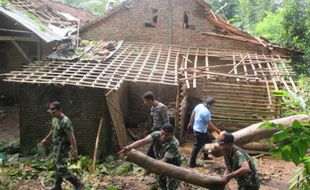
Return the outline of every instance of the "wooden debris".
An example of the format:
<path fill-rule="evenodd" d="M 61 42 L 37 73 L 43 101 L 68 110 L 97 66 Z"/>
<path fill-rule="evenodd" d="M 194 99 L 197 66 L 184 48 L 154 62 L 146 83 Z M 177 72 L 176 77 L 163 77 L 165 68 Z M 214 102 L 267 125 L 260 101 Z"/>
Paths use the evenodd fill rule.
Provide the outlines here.
<path fill-rule="evenodd" d="M 93 159 L 92 169 L 95 170 L 96 168 L 96 164 L 98 149 L 100 137 L 102 126 L 103 128 L 103 117 L 102 119 L 101 117 L 100 122 L 97 133 L 96 139 L 94 152 Z"/>

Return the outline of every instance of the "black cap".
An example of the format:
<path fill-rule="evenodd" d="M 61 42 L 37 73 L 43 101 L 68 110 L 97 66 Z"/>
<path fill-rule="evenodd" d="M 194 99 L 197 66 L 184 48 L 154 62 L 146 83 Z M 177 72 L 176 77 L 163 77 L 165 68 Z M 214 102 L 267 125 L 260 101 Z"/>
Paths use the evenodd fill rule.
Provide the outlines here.
<path fill-rule="evenodd" d="M 234 137 L 231 133 L 225 132 L 222 134 L 221 134 L 219 138 L 218 137 L 216 141 L 220 144 L 233 144 L 234 142 Z"/>
<path fill-rule="evenodd" d="M 174 133 L 174 126 L 169 123 L 165 123 L 162 127 L 161 129 L 166 132 L 168 133 L 172 133 L 170 134 Z"/>
<path fill-rule="evenodd" d="M 56 111 L 57 110 L 61 110 L 61 103 L 59 101 L 55 101 L 49 104 L 49 109 L 47 111 L 51 113 Z"/>

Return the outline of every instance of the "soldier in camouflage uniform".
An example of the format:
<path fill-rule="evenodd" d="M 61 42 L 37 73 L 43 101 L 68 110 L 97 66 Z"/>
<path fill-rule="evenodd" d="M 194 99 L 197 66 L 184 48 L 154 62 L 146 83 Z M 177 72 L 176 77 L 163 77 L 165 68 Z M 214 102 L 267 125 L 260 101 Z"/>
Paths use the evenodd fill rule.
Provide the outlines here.
<path fill-rule="evenodd" d="M 260 185 L 256 170 L 254 163 L 251 157 L 244 151 L 238 147 L 234 145 L 234 137 L 231 133 L 225 132 L 216 140 L 220 146 L 220 150 L 224 157 L 227 168 L 223 177 L 223 182 L 228 183 L 231 178 L 236 178 L 238 185 L 238 190 L 259 190 Z"/>
<path fill-rule="evenodd" d="M 41 141 L 41 145 L 46 145 L 50 137 L 52 137 L 52 142 L 55 159 L 55 182 L 54 187 L 50 190 L 62 190 L 61 184 L 64 178 L 73 184 L 76 190 L 79 190 L 83 188 L 83 183 L 74 176 L 74 175 L 67 167 L 69 157 L 69 153 L 72 146 L 72 155 L 74 159 L 77 159 L 78 155 L 76 141 L 73 131 L 73 127 L 70 119 L 61 112 L 61 107 L 60 102 L 57 101 L 50 103 L 48 112 L 50 112 L 53 118 L 52 121 L 52 128 L 48 135 Z"/>
<path fill-rule="evenodd" d="M 166 123 L 169 123 L 168 108 L 162 103 L 155 99 L 155 95 L 152 92 L 148 91 L 142 96 L 144 104 L 151 107 L 152 124 L 151 126 L 152 132 L 156 131 L 160 131 L 161 127 Z M 156 158 L 153 149 L 154 151 L 154 143 L 153 145 L 152 143 L 147 152 L 147 155 L 153 158 Z"/>
<path fill-rule="evenodd" d="M 154 143 L 154 150 L 156 158 L 157 159 L 162 161 L 173 165 L 180 166 L 181 164 L 181 156 L 179 150 L 179 143 L 175 136 L 173 135 L 174 129 L 174 127 L 169 123 L 165 123 L 162 127 L 160 131 L 156 131 L 152 133 L 143 139 L 137 141 L 125 147 L 119 152 L 121 156 L 125 156 L 131 149 L 135 149 L 147 144 Z M 158 181 L 161 189 L 164 190 L 175 190 L 179 187 L 180 181 L 176 179 L 165 176 L 159 176 L 159 181 Z"/>

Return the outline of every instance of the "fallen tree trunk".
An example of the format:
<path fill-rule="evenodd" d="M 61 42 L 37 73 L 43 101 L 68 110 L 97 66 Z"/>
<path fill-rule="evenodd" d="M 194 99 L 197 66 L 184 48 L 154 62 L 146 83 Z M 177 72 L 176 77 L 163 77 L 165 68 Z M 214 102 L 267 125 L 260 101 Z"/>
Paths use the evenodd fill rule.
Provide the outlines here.
<path fill-rule="evenodd" d="M 272 144 L 265 142 L 252 142 L 250 143 L 249 143 L 241 145 L 241 148 L 248 150 L 261 151 L 268 151 L 276 147 L 274 144 Z"/>
<path fill-rule="evenodd" d="M 261 123 L 254 124 L 250 126 L 232 133 L 235 139 L 235 144 L 240 146 L 241 145 L 251 142 L 257 142 L 258 140 L 271 137 L 273 134 L 277 132 L 277 130 L 275 129 L 259 128 L 264 122 L 259 122 Z M 291 126 L 294 121 L 297 120 L 303 122 L 310 122 L 310 116 L 308 115 L 303 114 L 301 115 L 295 115 L 278 119 L 273 120 L 269 121 L 276 124 L 281 124 L 285 127 L 287 127 Z M 216 143 L 212 143 L 210 144 L 206 144 L 204 147 L 204 151 L 209 152 L 211 152 L 212 155 L 217 156 L 221 156 L 218 149 L 218 144 Z"/>
<path fill-rule="evenodd" d="M 225 185 L 220 177 L 217 177 L 201 175 L 190 170 L 172 165 L 167 163 L 156 160 L 134 149 L 129 152 L 127 156 L 127 160 L 136 164 L 144 168 L 153 173 L 155 173 L 161 175 L 172 177 L 180 180 L 189 183 L 213 190 L 223 190 L 225 186 Z"/>

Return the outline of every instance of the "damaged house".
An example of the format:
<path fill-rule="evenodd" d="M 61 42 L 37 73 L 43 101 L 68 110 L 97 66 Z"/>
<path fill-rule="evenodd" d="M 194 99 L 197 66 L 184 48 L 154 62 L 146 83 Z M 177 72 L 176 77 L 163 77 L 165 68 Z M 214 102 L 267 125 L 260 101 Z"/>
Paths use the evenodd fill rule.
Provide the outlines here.
<path fill-rule="evenodd" d="M 170 107 L 172 118 L 177 129 L 177 136 L 182 139 L 191 111 L 201 98 L 212 97 L 216 98 L 217 103 L 213 111 L 213 120 L 220 129 L 234 131 L 253 123 L 266 119 L 277 118 L 280 112 L 278 105 L 279 99 L 272 96 L 272 90 L 284 88 L 296 93 L 298 91 L 291 77 L 294 74 L 291 67 L 286 63 L 293 52 L 273 44 L 262 38 L 253 36 L 235 27 L 220 16 L 215 14 L 207 3 L 202 0 L 126 0 L 103 16 L 81 27 L 80 34 L 84 42 L 83 48 L 74 50 L 73 55 L 64 56 L 65 49 L 60 50 L 49 56 L 49 59 L 27 65 L 20 71 L 14 71 L 7 74 L 5 81 L 15 83 L 22 83 L 21 88 L 24 94 L 21 98 L 21 144 L 24 150 L 28 150 L 36 144 L 48 131 L 47 125 L 49 116 L 45 112 L 47 102 L 58 99 L 64 103 L 65 111 L 72 120 L 75 126 L 79 149 L 82 153 L 92 154 L 93 149 L 100 119 L 104 120 L 100 146 L 101 153 L 109 152 L 112 147 L 110 143 L 116 138 L 119 146 L 126 145 L 128 141 L 127 132 L 132 130 L 127 128 L 140 125 L 148 120 L 148 109 L 142 103 L 141 96 L 146 90 L 151 90 L 157 95 L 159 99 Z"/>
<path fill-rule="evenodd" d="M 69 39 L 72 33 L 82 26 L 94 20 L 95 16 L 83 10 L 64 5 L 55 1 L 45 0 L 34 0 L 30 1 L 18 0 L 10 0 L 8 4 L 0 4 L 0 57 L 1 61 L 0 66 L 0 73 L 4 73 L 13 70 L 17 70 L 22 68 L 22 66 L 34 61 L 38 61 L 52 52 L 57 43 Z M 0 95 L 6 95 L 15 97 L 17 92 L 17 87 L 6 85 L 0 78 Z"/>

